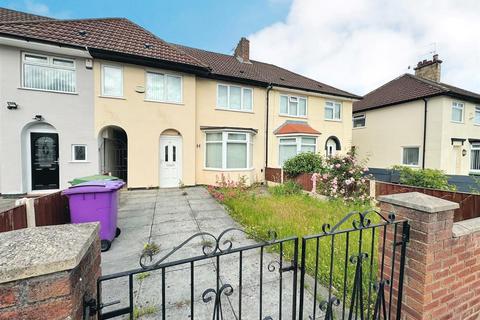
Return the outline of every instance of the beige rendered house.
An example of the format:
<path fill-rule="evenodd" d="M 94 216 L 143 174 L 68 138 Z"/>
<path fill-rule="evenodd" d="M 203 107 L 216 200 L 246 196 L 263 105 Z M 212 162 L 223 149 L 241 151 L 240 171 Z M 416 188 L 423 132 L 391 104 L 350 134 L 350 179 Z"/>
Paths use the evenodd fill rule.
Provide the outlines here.
<path fill-rule="evenodd" d="M 234 180 L 245 177 L 249 183 L 264 181 L 264 167 L 280 167 L 285 160 L 301 152 L 311 151 L 332 154 L 349 150 L 352 138 L 352 104 L 358 96 L 302 76 L 271 64 L 250 60 L 248 39 L 242 38 L 233 55 L 215 53 L 165 42 L 127 19 L 109 18 L 108 19 L 44 20 L 35 22 L 15 23 L 15 28 L 0 24 L 0 33 L 59 46 L 82 46 L 93 59 L 92 68 L 93 99 L 95 128 L 92 134 L 98 142 L 98 150 L 89 150 L 98 154 L 98 172 L 116 175 L 126 180 L 130 188 L 176 187 L 180 185 L 213 184 L 223 175 Z"/>
<path fill-rule="evenodd" d="M 353 144 L 361 157 L 368 160 L 368 166 L 372 168 L 390 168 L 394 165 L 403 165 L 418 168 L 430 168 L 439 169 L 450 175 L 466 175 L 480 173 L 480 94 L 475 93 L 440 82 L 441 61 L 436 54 L 432 60 L 420 61 L 415 69 L 415 75 L 405 74 L 368 93 L 363 100 L 353 103 Z"/>

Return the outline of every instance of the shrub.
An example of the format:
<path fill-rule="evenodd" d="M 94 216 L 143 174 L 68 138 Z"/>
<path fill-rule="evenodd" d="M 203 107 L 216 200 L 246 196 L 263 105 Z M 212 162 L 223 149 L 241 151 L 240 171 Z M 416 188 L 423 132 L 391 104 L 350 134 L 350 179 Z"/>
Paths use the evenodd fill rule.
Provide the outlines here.
<path fill-rule="evenodd" d="M 322 172 L 324 171 L 323 160 L 320 154 L 309 152 L 304 152 L 306 153 L 301 153 L 292 158 L 291 158 L 284 163 L 283 168 L 285 173 L 291 176 L 296 176 L 303 173 L 309 173 Z"/>
<path fill-rule="evenodd" d="M 406 185 L 420 187 L 454 191 L 456 190 L 456 186 L 448 183 L 448 179 L 444 172 L 440 170 L 434 169 L 416 169 L 408 167 L 402 166 L 394 166 L 393 169 L 399 172 L 400 176 L 400 183 Z"/>
<path fill-rule="evenodd" d="M 269 190 L 272 195 L 277 196 L 287 196 L 301 194 L 302 190 L 301 186 L 296 183 L 292 181 L 288 181 L 284 183 L 270 188 Z"/>
<path fill-rule="evenodd" d="M 368 189 L 365 174 L 369 170 L 365 166 L 356 159 L 355 153 L 352 151 L 345 156 L 337 155 L 326 159 L 326 172 L 322 173 L 316 173 L 311 177 L 317 181 L 317 191 L 322 194 L 331 198 L 342 198 L 349 201 L 365 201 L 369 199 Z"/>
<path fill-rule="evenodd" d="M 248 188 L 247 184 L 247 180 L 245 176 L 240 176 L 238 181 L 234 181 L 222 174 L 219 179 L 217 176 L 216 186 L 209 185 L 207 189 L 212 196 L 220 202 L 243 195 L 244 195 Z"/>

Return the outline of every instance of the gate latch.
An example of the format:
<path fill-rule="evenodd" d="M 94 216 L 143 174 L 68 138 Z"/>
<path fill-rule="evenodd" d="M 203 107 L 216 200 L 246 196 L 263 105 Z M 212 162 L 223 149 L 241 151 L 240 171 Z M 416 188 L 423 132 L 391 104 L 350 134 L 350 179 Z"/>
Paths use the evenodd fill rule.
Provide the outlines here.
<path fill-rule="evenodd" d="M 292 263 L 288 266 L 282 267 L 283 268 L 279 271 L 281 272 L 284 273 L 282 272 L 287 272 L 295 270 L 296 266 L 296 261 L 292 259 L 291 262 Z"/>
<path fill-rule="evenodd" d="M 84 301 L 84 319 L 88 319 L 92 316 L 94 315 L 100 310 L 106 307 L 113 305 L 118 304 L 122 301 L 118 300 L 106 303 L 102 303 L 98 306 L 97 303 L 96 299 L 93 298 L 88 300 L 86 298 Z"/>

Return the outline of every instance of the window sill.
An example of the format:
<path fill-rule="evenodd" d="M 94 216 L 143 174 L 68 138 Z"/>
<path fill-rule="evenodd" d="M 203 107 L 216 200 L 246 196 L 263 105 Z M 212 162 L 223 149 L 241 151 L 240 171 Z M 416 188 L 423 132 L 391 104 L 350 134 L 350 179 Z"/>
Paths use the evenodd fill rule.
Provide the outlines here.
<path fill-rule="evenodd" d="M 451 120 L 451 123 L 458 124 L 464 124 L 464 121 L 457 121 Z"/>
<path fill-rule="evenodd" d="M 365 129 L 366 127 L 367 126 L 364 126 L 360 127 L 355 127 L 351 128 L 354 130 L 359 129 Z"/>
<path fill-rule="evenodd" d="M 178 105 L 184 106 L 185 104 L 182 102 L 171 102 L 156 100 L 148 99 L 144 99 L 144 102 L 155 103 L 163 104 Z"/>
<path fill-rule="evenodd" d="M 342 122 L 342 119 L 324 119 L 324 121 L 337 122 Z"/>
<path fill-rule="evenodd" d="M 91 163 L 91 161 L 85 160 L 79 161 L 81 160 L 72 160 L 67 163 L 77 163 L 75 164 L 81 163 L 85 164 L 86 163 Z"/>
<path fill-rule="evenodd" d="M 418 165 L 401 164 L 401 166 L 403 166 L 413 168 L 420 168 L 420 165 L 416 164 Z"/>
<path fill-rule="evenodd" d="M 19 90 L 23 90 L 32 91 L 41 92 L 54 93 L 70 95 L 79 95 L 79 93 L 77 92 L 67 92 L 51 90 L 47 90 L 31 88 L 22 87 L 18 87 Z"/>
<path fill-rule="evenodd" d="M 225 111 L 234 112 L 245 113 L 254 114 L 254 112 L 253 111 L 245 110 L 239 110 L 223 108 L 216 107 L 215 110 L 220 111 Z"/>
<path fill-rule="evenodd" d="M 284 114 L 279 114 L 280 117 L 294 118 L 301 119 L 308 119 L 308 116 L 296 116 Z"/>
<path fill-rule="evenodd" d="M 97 97 L 102 98 L 112 99 L 123 100 L 128 100 L 122 96 L 121 97 L 113 96 L 100 95 Z"/>
<path fill-rule="evenodd" d="M 224 169 L 206 168 L 204 166 L 203 170 L 206 171 L 224 172 L 234 172 L 249 171 L 253 171 L 254 169 L 254 168 L 236 169 Z"/>

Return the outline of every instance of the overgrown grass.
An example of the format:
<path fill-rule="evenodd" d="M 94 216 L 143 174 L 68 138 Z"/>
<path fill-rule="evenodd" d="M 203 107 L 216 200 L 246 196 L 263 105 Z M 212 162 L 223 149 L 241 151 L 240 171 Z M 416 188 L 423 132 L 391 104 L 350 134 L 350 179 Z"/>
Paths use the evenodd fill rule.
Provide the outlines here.
<path fill-rule="evenodd" d="M 155 306 L 152 305 L 148 306 L 134 307 L 133 317 L 134 319 L 138 319 L 144 316 L 148 315 L 152 315 L 158 312 L 158 308 Z"/>
<path fill-rule="evenodd" d="M 309 235 L 321 234 L 323 225 L 328 223 L 332 227 L 353 210 L 363 212 L 371 208 L 370 204 L 346 203 L 342 201 L 322 201 L 304 194 L 283 195 L 275 191 L 273 195 L 261 196 L 246 192 L 243 196 L 225 198 L 224 203 L 228 208 L 233 218 L 243 225 L 246 230 L 262 238 L 267 238 L 268 230 L 276 230 L 279 239 L 292 236 L 303 237 Z M 372 279 L 377 276 L 377 248 L 378 230 L 372 239 L 373 233 L 372 229 L 361 231 L 338 234 L 334 236 L 322 236 L 318 242 L 319 255 L 316 254 L 317 244 L 315 239 L 308 240 L 306 247 L 306 265 L 307 273 L 313 276 L 317 273 L 318 281 L 328 289 L 331 280 L 333 294 L 342 300 L 344 296 L 344 289 L 347 304 L 352 292 L 356 265 L 350 261 L 350 256 L 356 256 L 360 252 L 369 254 L 363 265 L 363 279 L 364 297 L 368 298 L 368 289 Z M 293 243 L 284 246 L 284 256 L 288 259 L 293 257 Z M 341 225 L 340 230 L 352 228 L 353 219 L 357 220 L 360 216 L 356 215 Z M 367 215 L 375 223 L 379 220 L 375 213 Z M 332 252 L 334 257 L 332 270 L 330 265 Z M 372 301 L 374 297 L 372 288 Z"/>

